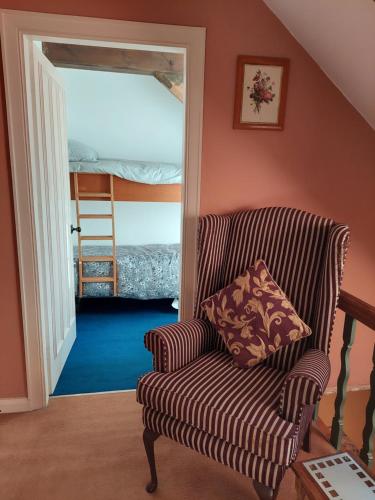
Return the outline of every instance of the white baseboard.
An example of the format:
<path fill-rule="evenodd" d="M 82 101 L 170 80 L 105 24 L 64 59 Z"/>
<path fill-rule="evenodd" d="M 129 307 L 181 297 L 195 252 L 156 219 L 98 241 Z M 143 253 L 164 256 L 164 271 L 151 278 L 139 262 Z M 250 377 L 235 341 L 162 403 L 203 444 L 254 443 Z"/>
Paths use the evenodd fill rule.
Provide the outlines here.
<path fill-rule="evenodd" d="M 49 399 L 65 398 L 72 397 L 92 396 L 99 395 L 112 394 L 121 393 L 134 392 L 137 390 L 135 389 L 126 389 L 124 390 L 103 391 L 97 392 L 85 393 L 81 393 L 62 395 L 50 396 Z"/>
<path fill-rule="evenodd" d="M 0 414 L 11 413 L 24 412 L 29 411 L 33 408 L 30 407 L 30 400 L 26 397 L 18 397 L 14 398 L 0 398 Z"/>

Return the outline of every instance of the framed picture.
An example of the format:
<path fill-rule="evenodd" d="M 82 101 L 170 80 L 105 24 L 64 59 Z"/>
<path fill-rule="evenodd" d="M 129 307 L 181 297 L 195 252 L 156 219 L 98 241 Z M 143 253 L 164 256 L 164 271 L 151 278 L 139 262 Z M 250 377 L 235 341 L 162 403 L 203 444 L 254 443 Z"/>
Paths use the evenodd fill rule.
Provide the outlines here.
<path fill-rule="evenodd" d="M 234 128 L 239 129 L 262 129 L 283 130 L 284 122 L 287 89 L 289 66 L 289 60 L 284 58 L 277 58 L 244 56 L 242 55 L 238 57 L 237 66 L 236 87 L 234 121 Z"/>

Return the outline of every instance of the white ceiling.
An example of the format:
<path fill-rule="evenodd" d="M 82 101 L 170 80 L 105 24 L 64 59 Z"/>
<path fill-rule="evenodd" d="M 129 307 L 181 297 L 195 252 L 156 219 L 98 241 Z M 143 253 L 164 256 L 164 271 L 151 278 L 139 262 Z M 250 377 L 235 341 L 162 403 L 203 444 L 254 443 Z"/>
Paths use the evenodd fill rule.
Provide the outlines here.
<path fill-rule="evenodd" d="M 333 82 L 371 126 L 375 130 L 375 0 L 263 0 Z"/>

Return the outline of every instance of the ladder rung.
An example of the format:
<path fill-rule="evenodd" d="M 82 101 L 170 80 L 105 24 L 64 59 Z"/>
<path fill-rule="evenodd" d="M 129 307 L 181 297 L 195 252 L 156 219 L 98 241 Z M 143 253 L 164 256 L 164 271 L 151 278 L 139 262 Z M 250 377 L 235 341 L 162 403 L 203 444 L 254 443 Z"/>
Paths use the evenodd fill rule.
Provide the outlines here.
<path fill-rule="evenodd" d="M 111 193 L 101 192 L 78 192 L 78 197 L 89 197 L 106 198 L 111 198 Z"/>
<path fill-rule="evenodd" d="M 112 219 L 113 215 L 111 214 L 80 214 L 79 213 L 78 218 L 85 219 Z"/>
<path fill-rule="evenodd" d="M 84 283 L 90 283 L 90 282 L 94 283 L 99 282 L 113 282 L 115 278 L 111 277 L 82 277 L 81 280 Z"/>
<path fill-rule="evenodd" d="M 80 236 L 80 239 L 83 240 L 112 240 L 113 238 L 113 236 Z"/>
<path fill-rule="evenodd" d="M 81 261 L 84 262 L 93 262 L 106 261 L 111 262 L 115 259 L 114 258 L 113 256 L 81 256 Z"/>

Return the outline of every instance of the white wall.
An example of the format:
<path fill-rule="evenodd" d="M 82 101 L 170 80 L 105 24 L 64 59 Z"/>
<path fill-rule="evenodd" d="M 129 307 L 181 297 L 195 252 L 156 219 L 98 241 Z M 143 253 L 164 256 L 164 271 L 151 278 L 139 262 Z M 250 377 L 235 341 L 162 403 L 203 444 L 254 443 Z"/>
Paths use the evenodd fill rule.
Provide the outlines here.
<path fill-rule="evenodd" d="M 85 143 L 96 149 L 102 158 L 123 158 L 139 160 L 161 161 L 177 163 L 182 161 L 183 133 L 183 104 L 179 101 L 159 82 L 151 76 L 58 68 L 65 82 L 68 125 L 68 136 Z M 181 203 L 159 203 L 115 202 L 116 241 L 118 245 L 137 245 L 157 243 L 179 243 L 180 237 Z M 104 235 L 111 233 L 111 220 L 82 220 L 83 234 Z M 82 213 L 108 213 L 110 209 L 109 202 L 84 201 L 80 203 Z M 72 224 L 76 226 L 76 213 L 75 202 L 72 202 Z M 90 242 L 88 244 L 110 244 L 108 241 Z M 74 234 L 74 244 L 77 244 L 76 232 Z"/>
<path fill-rule="evenodd" d="M 65 82 L 67 103 L 68 137 L 85 143 L 96 149 L 102 158 L 116 158 L 181 163 L 183 146 L 183 104 L 152 76 L 72 69 L 58 68 Z"/>
<path fill-rule="evenodd" d="M 180 234 L 181 204 L 177 203 L 154 202 L 150 203 L 134 202 L 115 202 L 115 211 L 116 245 L 136 245 L 160 243 L 170 244 L 180 242 Z M 82 234 L 91 235 L 107 235 L 111 234 L 111 220 L 99 219 L 97 220 L 82 220 Z M 80 203 L 81 213 L 110 213 L 110 203 L 98 201 L 84 201 Z M 75 202 L 71 202 L 72 223 L 76 227 L 76 209 Z M 111 241 L 89 241 L 84 244 L 111 244 Z M 74 232 L 73 240 L 73 244 L 77 245 L 77 236 Z"/>

